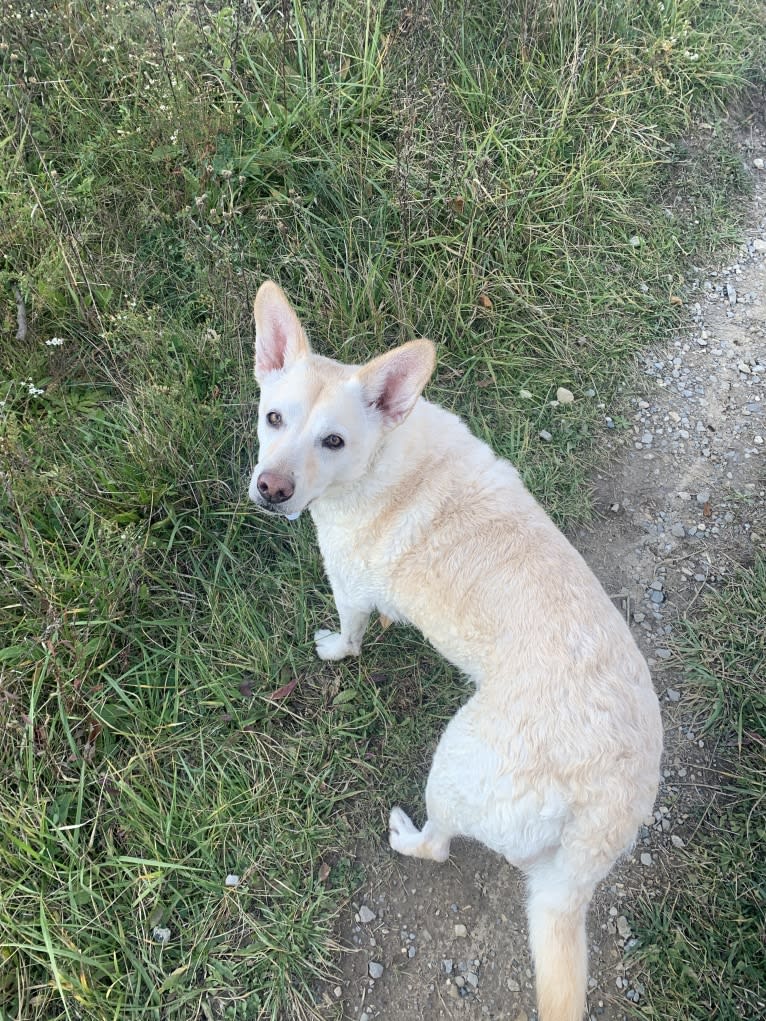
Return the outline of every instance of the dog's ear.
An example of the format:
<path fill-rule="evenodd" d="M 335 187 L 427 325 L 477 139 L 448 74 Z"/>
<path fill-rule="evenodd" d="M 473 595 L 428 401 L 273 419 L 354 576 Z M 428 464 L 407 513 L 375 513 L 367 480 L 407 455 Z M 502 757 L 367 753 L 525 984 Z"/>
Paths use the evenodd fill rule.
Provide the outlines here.
<path fill-rule="evenodd" d="M 368 405 L 378 410 L 389 427 L 397 426 L 409 415 L 435 367 L 435 347 L 430 340 L 421 339 L 412 341 L 376 358 L 362 367 L 356 375 Z"/>
<path fill-rule="evenodd" d="M 309 344 L 299 320 L 280 287 L 272 281 L 268 280 L 262 284 L 257 293 L 254 305 L 254 315 L 256 327 L 255 360 L 255 377 L 259 382 L 270 372 L 283 369 L 293 362 L 312 353 Z"/>

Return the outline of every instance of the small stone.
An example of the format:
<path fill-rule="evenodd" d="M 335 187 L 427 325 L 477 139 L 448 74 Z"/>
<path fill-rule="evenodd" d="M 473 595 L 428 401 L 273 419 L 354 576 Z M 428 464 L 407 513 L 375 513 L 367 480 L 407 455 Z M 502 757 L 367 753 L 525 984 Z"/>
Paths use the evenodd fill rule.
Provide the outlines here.
<path fill-rule="evenodd" d="M 454 925 L 454 933 L 455 937 L 463 938 L 467 936 L 467 929 L 465 925 L 459 923 Z"/>
<path fill-rule="evenodd" d="M 680 538 L 684 538 L 686 533 L 683 524 L 677 523 L 672 526 L 671 530 L 671 534 L 675 537 Z"/>
<path fill-rule="evenodd" d="M 156 926 L 153 930 L 153 937 L 156 941 L 164 944 L 165 943 L 169 942 L 171 934 L 171 929 L 164 927 Z"/>
<path fill-rule="evenodd" d="M 665 648 L 657 648 L 656 653 L 657 657 L 663 660 L 667 660 L 670 659 L 672 654 L 670 650 Z"/>
<path fill-rule="evenodd" d="M 663 587 L 663 582 L 658 579 L 654 579 L 650 585 L 650 589 L 656 591 L 662 591 Z"/>
<path fill-rule="evenodd" d="M 452 973 L 453 967 L 453 959 L 443 959 L 441 963 L 442 969 L 444 973 L 448 975 Z"/>
<path fill-rule="evenodd" d="M 240 877 L 235 874 L 228 874 L 225 879 L 225 886 L 230 888 L 237 887 L 240 881 Z"/>
<path fill-rule="evenodd" d="M 643 612 L 639 611 L 633 612 L 633 618 L 636 623 L 640 623 L 644 621 L 646 616 Z"/>
<path fill-rule="evenodd" d="M 533 394 L 529 391 L 525 389 L 521 389 L 519 394 L 521 398 L 528 400 L 533 399 Z"/>
<path fill-rule="evenodd" d="M 732 284 L 727 283 L 726 287 L 727 297 L 730 305 L 733 306 L 737 303 L 737 292 L 735 288 Z"/>
<path fill-rule="evenodd" d="M 368 969 L 369 974 L 372 979 L 377 979 L 381 978 L 384 972 L 384 966 L 378 962 L 369 962 Z"/>
<path fill-rule="evenodd" d="M 359 1021 L 371 1021 L 369 1014 L 366 1012 L 362 1012 L 359 1017 Z"/>
<path fill-rule="evenodd" d="M 519 982 L 512 978 L 508 978 L 506 984 L 509 991 L 514 992 L 520 992 L 520 987 Z"/>
<path fill-rule="evenodd" d="M 653 859 L 651 853 L 645 852 L 640 855 L 640 860 L 642 865 L 648 867 L 653 865 Z"/>
<path fill-rule="evenodd" d="M 549 431 L 545 430 L 539 430 L 539 438 L 546 442 L 550 442 L 552 439 L 552 435 Z"/>
<path fill-rule="evenodd" d="M 665 598 L 664 594 L 660 591 L 651 591 L 650 596 L 650 601 L 656 605 L 662 604 Z"/>
<path fill-rule="evenodd" d="M 459 988 L 463 987 L 465 984 L 465 978 L 461 975 L 457 975 L 454 981 L 456 986 Z"/>
<path fill-rule="evenodd" d="M 410 960 L 416 956 L 416 946 L 409 946 L 407 949 L 407 955 Z"/>
<path fill-rule="evenodd" d="M 556 398 L 560 404 L 566 404 L 574 402 L 574 395 L 570 390 L 562 386 L 559 386 L 556 392 Z"/>
<path fill-rule="evenodd" d="M 652 444 L 653 440 L 653 435 L 647 431 L 646 433 L 642 434 L 641 439 L 641 443 L 648 445 Z"/>
<path fill-rule="evenodd" d="M 362 905 L 359 911 L 359 919 L 362 924 L 368 924 L 371 922 L 376 920 L 376 914 L 366 905 Z"/>
<path fill-rule="evenodd" d="M 685 845 L 684 840 L 679 836 L 675 834 L 671 836 L 671 842 L 674 847 L 678 849 L 682 849 Z"/>
<path fill-rule="evenodd" d="M 740 361 L 737 365 L 739 371 L 745 374 L 751 374 L 751 369 L 749 365 L 744 361 Z"/>
<path fill-rule="evenodd" d="M 622 915 L 617 918 L 616 926 L 617 924 L 617 930 L 619 934 L 623 939 L 629 939 L 632 935 L 632 931 L 626 917 Z"/>
<path fill-rule="evenodd" d="M 669 701 L 674 702 L 678 702 L 680 699 L 680 692 L 674 689 L 668 688 L 666 692 L 667 697 Z"/>
<path fill-rule="evenodd" d="M 474 988 L 477 988 L 479 980 L 477 974 L 468 970 L 465 975 L 466 982 Z"/>
<path fill-rule="evenodd" d="M 763 158 L 758 157 L 753 159 L 753 166 L 757 169 L 763 171 L 765 166 Z"/>
<path fill-rule="evenodd" d="M 703 505 L 710 502 L 711 495 L 709 490 L 703 490 L 698 492 L 696 496 L 696 501 L 699 505 Z"/>
<path fill-rule="evenodd" d="M 759 252 L 766 252 L 766 239 L 755 239 L 753 242 L 753 247 L 754 251 Z"/>

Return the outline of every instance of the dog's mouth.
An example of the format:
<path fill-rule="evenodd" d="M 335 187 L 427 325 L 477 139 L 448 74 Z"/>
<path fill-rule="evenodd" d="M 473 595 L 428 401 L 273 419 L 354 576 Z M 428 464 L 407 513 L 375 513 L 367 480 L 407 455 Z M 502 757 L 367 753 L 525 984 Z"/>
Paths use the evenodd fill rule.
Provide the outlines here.
<path fill-rule="evenodd" d="M 283 505 L 269 502 L 259 497 L 257 500 L 253 501 L 258 509 L 270 515 L 286 518 L 289 521 L 297 520 L 302 512 L 306 508 L 290 511 L 286 510 Z"/>

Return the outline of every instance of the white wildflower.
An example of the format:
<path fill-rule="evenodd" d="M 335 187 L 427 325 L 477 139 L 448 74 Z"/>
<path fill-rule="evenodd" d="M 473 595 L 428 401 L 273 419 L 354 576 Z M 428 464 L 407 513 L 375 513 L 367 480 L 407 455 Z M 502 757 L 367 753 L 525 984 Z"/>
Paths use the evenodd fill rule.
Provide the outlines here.
<path fill-rule="evenodd" d="M 61 347 L 64 343 L 64 339 L 59 337 L 53 337 L 46 341 L 46 346 L 53 347 Z"/>

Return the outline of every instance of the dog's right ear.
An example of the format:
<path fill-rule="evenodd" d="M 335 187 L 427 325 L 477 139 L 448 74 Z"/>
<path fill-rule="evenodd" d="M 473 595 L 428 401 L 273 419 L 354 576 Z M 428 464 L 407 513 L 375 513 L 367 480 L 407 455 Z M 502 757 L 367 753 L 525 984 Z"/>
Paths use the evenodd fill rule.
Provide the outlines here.
<path fill-rule="evenodd" d="M 311 350 L 307 338 L 299 320 L 280 287 L 269 279 L 262 284 L 257 293 L 254 305 L 254 315 L 256 327 L 255 360 L 255 377 L 259 382 L 271 372 L 283 369 L 293 362 L 310 354 Z"/>

